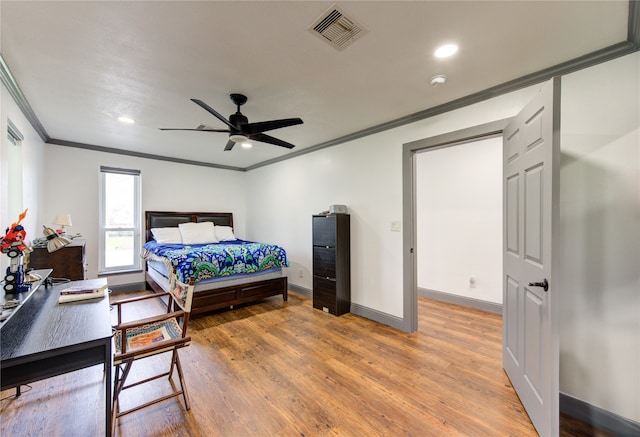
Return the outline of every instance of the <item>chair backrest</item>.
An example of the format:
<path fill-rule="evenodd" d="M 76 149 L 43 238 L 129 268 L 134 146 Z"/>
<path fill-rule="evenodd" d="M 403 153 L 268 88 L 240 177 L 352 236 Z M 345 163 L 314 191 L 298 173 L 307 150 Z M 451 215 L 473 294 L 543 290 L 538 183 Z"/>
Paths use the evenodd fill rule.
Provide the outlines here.
<path fill-rule="evenodd" d="M 170 292 L 173 296 L 176 303 L 184 312 L 190 313 L 192 304 L 194 285 L 189 285 L 183 284 L 176 280 L 174 275 L 172 275 L 172 279 L 170 282 Z"/>

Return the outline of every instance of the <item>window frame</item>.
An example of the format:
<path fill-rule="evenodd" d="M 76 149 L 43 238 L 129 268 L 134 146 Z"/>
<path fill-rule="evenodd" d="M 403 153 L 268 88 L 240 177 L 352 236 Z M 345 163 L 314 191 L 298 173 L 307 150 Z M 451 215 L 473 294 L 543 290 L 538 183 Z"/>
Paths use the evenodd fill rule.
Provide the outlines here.
<path fill-rule="evenodd" d="M 135 252 L 140 252 L 142 245 L 141 241 L 142 227 L 142 204 L 141 171 L 139 170 L 100 166 L 99 189 L 99 243 L 98 266 L 98 275 L 114 274 L 121 273 L 133 273 L 142 271 L 142 261 L 140 256 L 135 256 Z M 133 227 L 111 228 L 106 228 L 106 174 L 122 174 L 134 176 L 134 220 Z M 133 264 L 113 267 L 106 267 L 106 233 L 114 231 L 133 231 L 134 238 L 133 247 L 134 253 Z"/>

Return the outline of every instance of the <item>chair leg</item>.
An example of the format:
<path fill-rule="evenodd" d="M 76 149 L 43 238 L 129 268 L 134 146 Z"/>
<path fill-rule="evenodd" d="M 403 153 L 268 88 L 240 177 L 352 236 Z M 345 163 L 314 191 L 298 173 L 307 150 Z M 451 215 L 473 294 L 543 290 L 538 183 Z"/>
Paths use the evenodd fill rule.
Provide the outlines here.
<path fill-rule="evenodd" d="M 119 396 L 125 385 L 126 380 L 132 365 L 132 360 L 115 366 L 115 373 L 113 394 L 112 417 L 112 432 L 116 432 L 115 431 L 116 420 L 120 411 L 119 402 Z M 121 367 L 124 366 L 124 369 Z"/>
<path fill-rule="evenodd" d="M 186 410 L 190 410 L 190 403 L 185 383 L 182 369 L 179 357 L 177 350 L 174 351 L 175 357 L 175 362 L 183 396 L 185 402 Z"/>
<path fill-rule="evenodd" d="M 171 379 L 173 374 L 174 366 L 178 357 L 178 350 L 176 349 L 174 349 L 172 353 L 171 362 L 169 373 L 168 375 L 168 379 Z"/>

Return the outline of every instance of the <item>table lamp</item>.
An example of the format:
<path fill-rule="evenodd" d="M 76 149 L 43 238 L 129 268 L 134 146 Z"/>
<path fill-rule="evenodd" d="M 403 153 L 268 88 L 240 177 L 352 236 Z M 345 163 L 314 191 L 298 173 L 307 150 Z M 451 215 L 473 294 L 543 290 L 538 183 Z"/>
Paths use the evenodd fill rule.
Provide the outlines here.
<path fill-rule="evenodd" d="M 71 243 L 71 240 L 63 236 L 58 235 L 58 233 L 51 228 L 47 227 L 48 226 L 43 226 L 43 233 L 47 240 L 47 248 L 49 253 L 54 252 Z"/>
<path fill-rule="evenodd" d="M 72 226 L 72 224 L 70 214 L 66 213 L 59 213 L 52 222 L 53 224 L 58 225 L 60 230 L 61 230 L 60 235 L 62 235 L 66 234 L 66 229 L 64 228 L 68 226 Z"/>

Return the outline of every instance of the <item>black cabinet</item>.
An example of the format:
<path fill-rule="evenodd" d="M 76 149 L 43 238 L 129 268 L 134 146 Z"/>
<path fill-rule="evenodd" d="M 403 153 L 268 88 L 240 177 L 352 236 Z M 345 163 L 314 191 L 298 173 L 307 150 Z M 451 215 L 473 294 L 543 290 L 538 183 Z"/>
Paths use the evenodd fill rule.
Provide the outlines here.
<path fill-rule="evenodd" d="M 350 216 L 346 214 L 332 214 L 330 215 L 314 215 L 312 219 L 313 259 L 313 307 L 335 315 L 341 315 L 350 311 L 350 289 L 351 285 L 350 274 Z"/>

